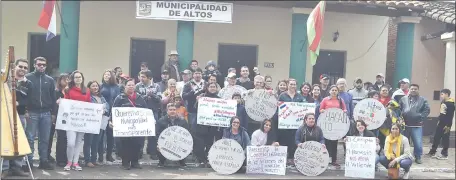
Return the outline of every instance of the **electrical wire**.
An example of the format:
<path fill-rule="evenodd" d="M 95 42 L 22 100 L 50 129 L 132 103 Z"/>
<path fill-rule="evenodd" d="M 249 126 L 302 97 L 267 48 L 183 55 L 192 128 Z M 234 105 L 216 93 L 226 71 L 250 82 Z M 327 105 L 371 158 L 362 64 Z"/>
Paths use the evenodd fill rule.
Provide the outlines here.
<path fill-rule="evenodd" d="M 381 36 L 384 32 L 386 28 L 389 24 L 389 21 L 387 21 L 382 31 L 381 32 L 372 44 L 367 50 L 366 52 L 365 52 L 360 56 L 356 58 L 348 60 L 346 61 L 349 62 L 354 61 L 359 59 L 365 56 L 372 48 L 376 43 L 377 41 Z"/>

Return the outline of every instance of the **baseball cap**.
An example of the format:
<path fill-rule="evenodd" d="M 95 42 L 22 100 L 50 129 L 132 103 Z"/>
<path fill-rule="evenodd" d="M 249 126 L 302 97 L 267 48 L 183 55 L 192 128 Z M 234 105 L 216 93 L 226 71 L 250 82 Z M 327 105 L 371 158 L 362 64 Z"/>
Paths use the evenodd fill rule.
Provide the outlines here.
<path fill-rule="evenodd" d="M 190 70 L 186 69 L 180 73 L 185 74 L 191 74 L 192 72 Z"/>
<path fill-rule="evenodd" d="M 322 74 L 320 77 L 320 79 L 326 79 L 324 80 L 329 79 L 329 76 L 326 74 Z"/>
<path fill-rule="evenodd" d="M 406 78 L 401 79 L 399 82 L 402 83 L 410 83 L 410 80 Z"/>
<path fill-rule="evenodd" d="M 356 77 L 355 79 L 355 83 L 363 83 L 362 79 L 360 77 Z"/>
<path fill-rule="evenodd" d="M 381 76 L 379 77 L 384 77 L 384 74 L 383 73 L 379 73 L 375 76 L 377 77 Z"/>
<path fill-rule="evenodd" d="M 230 73 L 226 76 L 229 78 L 235 78 L 236 76 L 236 74 L 234 73 Z"/>
<path fill-rule="evenodd" d="M 162 74 L 168 74 L 169 73 L 168 70 L 164 69 L 162 72 Z"/>

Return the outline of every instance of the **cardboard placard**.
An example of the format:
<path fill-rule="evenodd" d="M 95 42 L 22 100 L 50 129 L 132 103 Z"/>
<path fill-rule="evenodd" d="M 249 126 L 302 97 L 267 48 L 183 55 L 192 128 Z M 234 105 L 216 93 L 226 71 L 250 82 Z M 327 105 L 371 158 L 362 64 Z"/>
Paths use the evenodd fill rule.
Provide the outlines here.
<path fill-rule="evenodd" d="M 376 137 L 367 137 L 347 136 L 346 145 L 345 171 L 345 177 L 366 178 L 371 178 L 371 179 L 375 178 L 375 172 L 376 150 Z"/>
<path fill-rule="evenodd" d="M 178 126 L 171 126 L 162 131 L 159 137 L 157 144 L 161 154 L 167 159 L 173 161 L 177 161 L 181 160 L 185 158 L 192 152 L 193 148 L 193 140 L 192 136 L 188 130 L 182 127 Z"/>
<path fill-rule="evenodd" d="M 336 108 L 329 108 L 324 111 L 319 117 L 317 123 L 318 125 L 322 130 L 324 138 L 331 140 L 338 140 L 342 138 L 348 133 L 350 125 L 350 121 L 347 115 L 342 109 Z"/>
<path fill-rule="evenodd" d="M 150 109 L 131 107 L 113 107 L 112 112 L 113 129 L 114 137 L 128 137 L 155 136 L 155 119 L 152 110 Z"/>
<path fill-rule="evenodd" d="M 364 99 L 357 103 L 357 104 L 354 109 L 353 115 L 355 120 L 363 120 L 367 125 L 367 129 L 370 130 L 376 129 L 380 127 L 384 122 L 386 119 L 387 112 L 386 109 L 381 102 L 377 100 L 372 98 L 367 98 L 369 99 Z"/>
<path fill-rule="evenodd" d="M 215 98 L 203 97 L 198 100 L 198 103 L 197 124 L 210 126 L 221 127 L 230 127 L 230 119 L 236 115 L 237 107 L 237 102 L 234 100 L 227 100 Z"/>
<path fill-rule="evenodd" d="M 247 173 L 252 174 L 268 174 L 281 175 L 285 175 L 286 171 L 287 150 L 287 146 L 247 146 Z"/>
<path fill-rule="evenodd" d="M 303 124 L 304 116 L 308 113 L 315 113 L 316 104 L 314 103 L 310 103 L 288 102 L 281 102 L 279 103 L 278 114 L 278 128 L 281 129 L 297 129 Z"/>
<path fill-rule="evenodd" d="M 60 99 L 58 112 L 56 122 L 56 129 L 63 130 L 68 130 L 78 132 L 88 133 L 93 134 L 99 134 L 102 121 L 103 111 L 103 104 L 92 103 L 86 102 L 67 99 Z"/>
<path fill-rule="evenodd" d="M 296 169 L 303 174 L 307 176 L 317 176 L 324 172 L 327 168 L 330 161 L 328 152 L 321 143 L 314 141 L 307 141 L 302 144 L 302 146 L 297 147 L 294 156 L 294 161 Z"/>
<path fill-rule="evenodd" d="M 235 86 L 230 86 L 222 88 L 217 95 L 223 99 L 227 99 L 228 100 L 232 99 L 232 95 L 236 93 L 238 93 L 242 95 L 248 90 L 239 85 L 233 85 Z"/>
<path fill-rule="evenodd" d="M 232 174 L 236 172 L 241 168 L 243 163 L 245 159 L 245 155 L 244 151 L 241 146 L 237 141 L 230 139 L 220 139 L 213 144 L 209 151 L 208 155 L 209 163 L 211 166 L 217 173 L 227 175 Z"/>
<path fill-rule="evenodd" d="M 276 96 L 263 89 L 258 89 L 260 90 L 254 90 L 254 92 L 245 96 L 245 108 L 248 116 L 252 119 L 256 121 L 261 122 L 265 119 L 269 119 L 272 118 L 277 110 L 278 101 Z"/>

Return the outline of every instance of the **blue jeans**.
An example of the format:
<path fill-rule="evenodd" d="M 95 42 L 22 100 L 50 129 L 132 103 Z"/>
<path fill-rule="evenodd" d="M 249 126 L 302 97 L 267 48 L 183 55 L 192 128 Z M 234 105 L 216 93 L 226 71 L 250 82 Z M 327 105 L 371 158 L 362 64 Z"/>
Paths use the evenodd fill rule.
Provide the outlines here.
<path fill-rule="evenodd" d="M 403 159 L 398 162 L 401 165 L 399 166 L 405 170 L 405 172 L 409 172 L 410 168 L 412 164 L 412 160 L 407 158 L 405 159 Z M 380 156 L 379 161 L 386 169 L 390 168 L 388 166 L 391 161 L 387 159 L 385 155 L 381 155 L 383 156 Z"/>
<path fill-rule="evenodd" d="M 27 136 L 31 150 L 32 153 L 28 155 L 29 162 L 32 163 L 33 161 L 33 155 L 35 150 L 34 143 L 35 137 L 38 131 L 38 149 L 40 162 L 47 162 L 48 160 L 48 149 L 50 132 L 52 123 L 51 118 L 51 113 L 49 112 L 38 113 L 34 112 L 29 112 L 29 117 L 30 115 L 29 121 L 28 119 L 26 128 L 27 134 Z"/>
<path fill-rule="evenodd" d="M 2 169 L 2 171 L 9 170 L 10 168 L 10 164 L 14 164 L 12 165 L 20 168 L 23 164 L 23 158 L 17 158 L 13 160 L 3 160 Z M 24 131 L 25 133 L 26 127 L 26 121 L 24 115 L 19 115 L 20 120 Z"/>
<path fill-rule="evenodd" d="M 102 131 L 101 129 L 99 134 L 95 134 L 85 133 L 84 135 L 84 139 L 83 152 L 86 165 L 88 162 L 96 163 L 97 158 L 98 150 L 100 143 L 101 133 L 103 133 L 103 129 Z"/>
<path fill-rule="evenodd" d="M 195 130 L 197 123 L 197 113 L 188 113 L 188 119 L 191 126 L 191 131 L 192 129 L 194 133 L 195 131 L 193 130 Z"/>
<path fill-rule="evenodd" d="M 406 137 L 413 142 L 414 148 L 414 155 L 416 159 L 421 159 L 421 156 L 423 152 L 422 131 L 422 127 L 405 127 L 405 132 L 404 132 Z"/>

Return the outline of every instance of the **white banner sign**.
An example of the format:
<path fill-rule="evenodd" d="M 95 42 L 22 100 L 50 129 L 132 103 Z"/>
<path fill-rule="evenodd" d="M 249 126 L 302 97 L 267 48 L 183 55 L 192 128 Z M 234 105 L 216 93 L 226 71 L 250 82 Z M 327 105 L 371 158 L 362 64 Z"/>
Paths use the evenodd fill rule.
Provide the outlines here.
<path fill-rule="evenodd" d="M 346 146 L 345 175 L 346 177 L 365 178 L 371 178 L 371 179 L 375 178 L 375 172 L 376 150 L 376 137 L 367 137 L 347 136 Z"/>
<path fill-rule="evenodd" d="M 223 127 L 230 127 L 230 119 L 234 116 L 236 116 L 237 106 L 237 102 L 234 100 L 228 100 L 213 98 L 203 97 L 198 100 L 198 103 L 197 124 L 210 126 Z"/>
<path fill-rule="evenodd" d="M 273 93 L 271 94 L 267 91 L 263 89 L 259 90 L 256 90 L 252 93 L 245 96 L 245 106 L 247 114 L 250 118 L 256 121 L 262 122 L 263 120 L 272 118 L 276 112 L 277 110 L 277 105 L 278 101 L 274 94 Z"/>
<path fill-rule="evenodd" d="M 247 146 L 247 173 L 256 174 L 268 174 L 281 175 L 285 175 L 286 169 L 287 150 L 287 146 Z"/>
<path fill-rule="evenodd" d="M 245 155 L 244 151 L 241 146 L 238 142 L 232 139 L 220 139 L 213 144 L 210 149 L 208 153 L 208 158 L 210 166 L 211 164 L 212 169 L 221 174 L 227 175 L 232 174 L 236 172 L 241 168 L 243 163 L 245 159 Z"/>
<path fill-rule="evenodd" d="M 233 3 L 208 2 L 194 1 L 137 1 L 136 14 L 136 18 L 141 19 L 151 19 L 170 20 L 193 21 L 203 22 L 224 23 L 232 23 Z"/>
<path fill-rule="evenodd" d="M 192 152 L 193 146 L 193 140 L 192 136 L 187 129 L 179 126 L 170 126 L 161 132 L 157 143 L 161 154 L 166 158 L 172 161 L 176 161 L 181 160 L 185 158 Z"/>
<path fill-rule="evenodd" d="M 315 141 L 307 141 L 297 148 L 294 155 L 294 160 L 296 169 L 303 174 L 307 176 L 317 176 L 324 172 L 327 169 L 329 161 L 330 161 L 329 156 L 327 149 L 323 147 L 323 144 Z"/>
<path fill-rule="evenodd" d="M 281 129 L 297 129 L 303 124 L 304 116 L 308 113 L 315 113 L 315 109 L 316 107 L 315 103 L 310 103 L 288 102 L 281 102 L 280 104 L 279 102 L 278 117 L 278 128 Z"/>
<path fill-rule="evenodd" d="M 322 129 L 323 135 L 326 139 L 333 140 L 338 140 L 342 138 L 348 133 L 350 125 L 350 121 L 348 117 L 344 111 L 338 108 L 329 108 L 324 111 L 319 117 L 317 121 L 317 125 Z"/>
<path fill-rule="evenodd" d="M 236 93 L 238 93 L 242 95 L 247 91 L 245 88 L 239 85 L 233 85 L 235 86 L 226 87 L 222 88 L 217 95 L 223 99 L 232 99 L 232 95 Z"/>
<path fill-rule="evenodd" d="M 386 118 L 386 113 L 387 115 L 386 109 L 381 102 L 377 100 L 372 98 L 367 98 L 369 99 L 360 100 L 362 101 L 358 102 L 354 109 L 353 116 L 354 114 L 354 119 L 359 120 L 363 120 L 367 125 L 367 129 L 370 130 L 376 129 L 380 127 L 384 122 Z"/>
<path fill-rule="evenodd" d="M 67 99 L 62 98 L 60 101 L 59 106 L 56 123 L 56 129 L 63 130 L 69 130 L 79 132 L 94 134 L 99 134 L 102 120 L 103 110 L 103 104 L 99 104 L 79 101 Z"/>
<path fill-rule="evenodd" d="M 115 137 L 124 137 L 147 136 L 155 136 L 155 121 L 153 113 L 151 109 L 140 108 L 128 107 L 114 107 L 112 111 L 113 131 Z"/>

